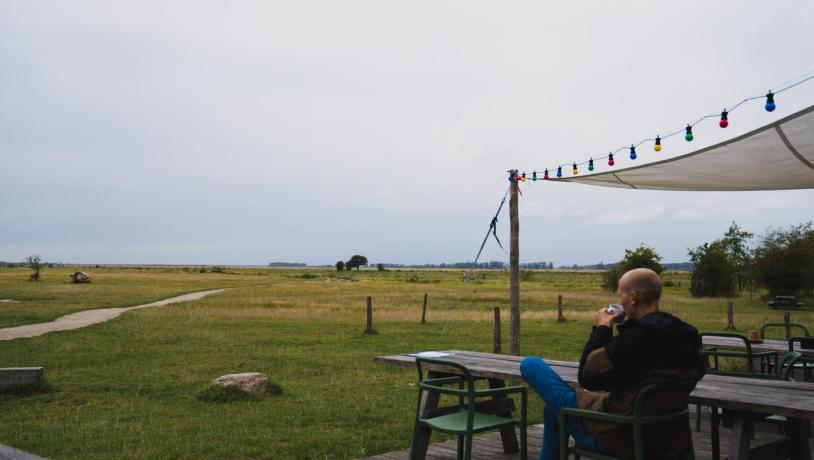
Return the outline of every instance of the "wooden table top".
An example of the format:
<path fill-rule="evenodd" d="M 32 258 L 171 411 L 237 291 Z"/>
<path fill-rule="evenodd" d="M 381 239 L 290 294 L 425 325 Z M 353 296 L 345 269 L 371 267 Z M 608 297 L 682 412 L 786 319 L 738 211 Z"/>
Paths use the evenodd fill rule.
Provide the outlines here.
<path fill-rule="evenodd" d="M 814 419 L 814 383 L 792 382 L 730 377 L 717 375 L 706 375 L 698 384 L 690 396 L 690 402 L 729 409 L 810 419 Z M 446 350 L 451 355 L 439 359 L 455 361 L 468 367 L 474 377 L 498 379 L 515 383 L 525 383 L 520 373 L 519 365 L 524 357 L 459 350 Z M 545 360 L 567 383 L 577 384 L 578 362 Z M 415 357 L 407 354 L 402 355 L 376 356 L 373 361 L 380 364 L 396 365 L 415 369 Z M 454 372 L 454 370 L 433 365 L 426 365 L 428 369 Z"/>
<path fill-rule="evenodd" d="M 753 352 L 777 352 L 780 354 L 788 353 L 788 342 L 784 340 L 774 340 L 766 339 L 759 343 L 750 342 L 751 347 Z M 708 345 L 725 348 L 743 350 L 745 349 L 743 341 L 737 338 L 725 337 L 706 336 L 702 339 L 704 345 Z M 800 349 L 799 344 L 795 344 L 795 351 L 800 352 L 803 356 L 810 357 L 814 357 L 814 349 Z"/>

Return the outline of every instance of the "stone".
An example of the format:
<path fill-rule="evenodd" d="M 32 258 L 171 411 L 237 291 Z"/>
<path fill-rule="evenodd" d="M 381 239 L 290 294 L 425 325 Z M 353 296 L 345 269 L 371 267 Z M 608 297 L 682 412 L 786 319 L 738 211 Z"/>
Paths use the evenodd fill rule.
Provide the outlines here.
<path fill-rule="evenodd" d="M 43 374 L 43 367 L 16 367 L 14 368 L 0 368 L 0 389 L 31 386 L 39 384 L 41 382 Z"/>
<path fill-rule="evenodd" d="M 222 375 L 211 382 L 211 386 L 216 387 L 235 387 L 248 393 L 257 394 L 265 393 L 268 389 L 268 379 L 266 375 L 261 373 L 252 372 L 248 373 L 241 373 Z"/>

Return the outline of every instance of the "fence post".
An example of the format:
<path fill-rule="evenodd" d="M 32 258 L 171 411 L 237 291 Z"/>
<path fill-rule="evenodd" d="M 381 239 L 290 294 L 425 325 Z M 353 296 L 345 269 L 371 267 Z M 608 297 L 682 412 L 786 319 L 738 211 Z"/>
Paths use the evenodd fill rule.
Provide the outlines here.
<path fill-rule="evenodd" d="M 428 295 L 427 293 L 424 293 L 422 309 L 421 321 L 421 325 L 426 323 L 426 311 L 427 307 Z"/>
<path fill-rule="evenodd" d="M 367 301 L 366 318 L 366 325 L 365 334 L 372 335 L 377 333 L 373 327 L 372 298 L 371 296 L 367 296 L 366 301 Z"/>
<path fill-rule="evenodd" d="M 495 305 L 494 310 L 494 320 L 493 343 L 493 353 L 497 354 L 501 354 L 501 330 L 500 307 Z"/>
<path fill-rule="evenodd" d="M 557 321 L 560 322 L 564 322 L 566 321 L 564 317 L 563 316 L 563 304 L 562 295 L 558 293 L 558 302 L 557 300 L 558 306 L 558 317 Z"/>
<path fill-rule="evenodd" d="M 790 312 L 786 311 L 787 312 L 784 312 L 785 335 L 786 340 L 790 339 L 791 334 L 789 325 L 791 321 L 790 318 Z"/>
<path fill-rule="evenodd" d="M 733 301 L 732 303 L 731 301 L 727 303 L 727 320 L 728 322 L 727 329 L 733 330 L 736 329 L 734 322 L 733 305 Z"/>

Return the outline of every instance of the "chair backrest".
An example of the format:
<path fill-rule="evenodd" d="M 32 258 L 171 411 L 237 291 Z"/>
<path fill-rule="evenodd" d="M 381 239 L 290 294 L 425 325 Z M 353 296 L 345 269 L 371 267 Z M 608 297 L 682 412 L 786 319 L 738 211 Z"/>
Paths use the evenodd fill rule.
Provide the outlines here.
<path fill-rule="evenodd" d="M 798 362 L 802 358 L 802 354 L 796 351 L 792 351 L 788 353 L 779 361 L 775 371 L 779 379 L 787 381 L 791 378 L 794 368 L 794 364 Z"/>
<path fill-rule="evenodd" d="M 423 363 L 443 366 L 452 370 L 457 371 L 464 377 L 467 387 L 468 396 L 473 397 L 475 392 L 474 379 L 471 373 L 467 367 L 459 363 L 452 361 L 433 358 L 416 357 L 416 363 L 418 371 L 419 383 L 424 381 L 422 366 Z"/>
<path fill-rule="evenodd" d="M 703 344 L 703 337 L 709 336 L 712 337 L 720 337 L 733 338 L 741 340 L 744 344 L 745 350 L 745 356 L 749 372 L 754 372 L 753 357 L 751 344 L 746 337 L 741 334 L 728 332 L 705 332 L 700 334 L 702 342 Z"/>
<path fill-rule="evenodd" d="M 789 351 L 794 351 L 794 343 L 800 343 L 800 349 L 807 350 L 814 349 L 814 337 L 804 336 L 806 337 L 790 337 L 788 340 L 789 347 Z"/>
<path fill-rule="evenodd" d="M 765 333 L 766 329 L 773 328 L 780 328 L 784 329 L 788 327 L 790 331 L 794 329 L 800 329 L 805 337 L 809 337 L 810 335 L 809 329 L 804 325 L 800 323 L 769 322 L 761 325 L 759 329 L 759 334 L 761 339 L 765 339 Z"/>
<path fill-rule="evenodd" d="M 644 458 L 645 437 L 643 431 L 644 427 L 650 425 L 658 425 L 672 423 L 681 423 L 686 424 L 685 435 L 688 439 L 690 454 L 689 458 L 693 458 L 692 451 L 692 440 L 689 428 L 689 412 L 685 405 L 681 411 L 654 415 L 646 415 L 647 405 L 654 396 L 661 392 L 671 393 L 678 391 L 689 393 L 695 385 L 695 381 L 686 381 L 680 380 L 674 382 L 653 384 L 645 387 L 639 392 L 634 403 L 633 423 L 634 449 L 637 458 Z"/>

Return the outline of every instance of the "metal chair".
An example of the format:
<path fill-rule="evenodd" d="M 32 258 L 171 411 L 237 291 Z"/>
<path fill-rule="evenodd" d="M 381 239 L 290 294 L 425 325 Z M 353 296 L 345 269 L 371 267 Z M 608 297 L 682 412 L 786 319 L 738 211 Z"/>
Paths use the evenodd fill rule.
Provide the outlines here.
<path fill-rule="evenodd" d="M 636 397 L 633 415 L 625 416 L 572 408 L 564 408 L 560 410 L 559 418 L 560 430 L 560 460 L 567 460 L 572 453 L 577 460 L 583 457 L 601 460 L 621 460 L 610 455 L 593 452 L 576 446 L 569 446 L 566 426 L 566 417 L 570 416 L 621 424 L 630 425 L 633 432 L 633 444 L 636 460 L 641 460 L 645 459 L 643 429 L 648 426 L 683 421 L 688 424 L 686 432 L 688 439 L 689 450 L 671 460 L 691 460 L 695 459 L 689 427 L 688 409 L 673 413 L 657 415 L 645 415 L 645 406 L 651 396 L 656 392 L 673 390 L 688 386 L 683 382 L 668 385 L 664 384 L 649 385 L 643 388 Z"/>
<path fill-rule="evenodd" d="M 453 361 L 417 357 L 416 362 L 419 376 L 418 387 L 418 398 L 413 437 L 410 452 L 410 459 L 413 460 L 417 457 L 416 446 L 422 427 L 458 436 L 458 459 L 470 460 L 472 452 L 472 440 L 474 433 L 489 431 L 506 426 L 520 426 L 520 452 L 522 460 L 527 460 L 527 388 L 523 386 L 514 386 L 480 390 L 476 390 L 473 376 L 465 366 Z M 476 411 L 476 398 L 483 397 L 504 396 L 517 393 L 521 395 L 520 419 L 493 415 Z M 423 392 L 432 392 L 442 395 L 458 396 L 458 407 L 442 415 L 421 418 L 421 402 Z M 423 363 L 443 366 L 452 369 L 461 375 L 429 379 L 424 379 L 422 368 Z M 457 385 L 456 389 L 445 385 Z"/>
<path fill-rule="evenodd" d="M 802 370 L 803 380 L 808 381 L 813 381 L 812 376 L 814 368 L 814 357 L 810 357 L 802 356 L 800 360 L 795 365 L 795 370 Z M 806 337 L 790 337 L 788 340 L 789 348 L 789 352 L 795 352 L 795 344 L 799 344 L 799 349 L 804 350 L 809 350 L 814 349 L 814 337 L 804 336 Z"/>
<path fill-rule="evenodd" d="M 794 329 L 800 329 L 803 337 L 809 337 L 810 335 L 809 329 L 804 325 L 800 323 L 769 322 L 769 323 L 760 324 L 759 333 L 761 339 L 766 339 L 766 329 L 773 328 L 779 328 L 786 329 L 788 326 L 788 335 L 791 335 L 791 331 Z"/>

